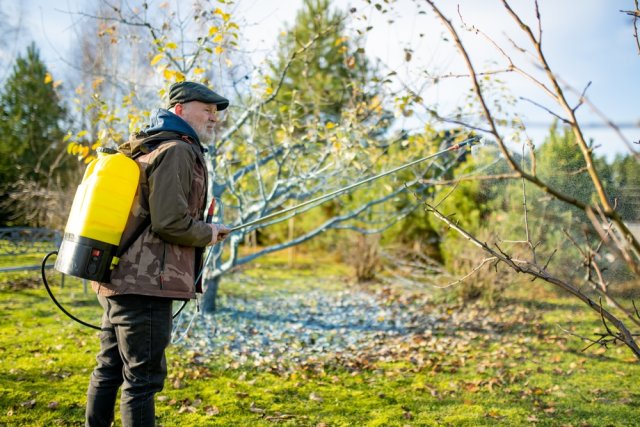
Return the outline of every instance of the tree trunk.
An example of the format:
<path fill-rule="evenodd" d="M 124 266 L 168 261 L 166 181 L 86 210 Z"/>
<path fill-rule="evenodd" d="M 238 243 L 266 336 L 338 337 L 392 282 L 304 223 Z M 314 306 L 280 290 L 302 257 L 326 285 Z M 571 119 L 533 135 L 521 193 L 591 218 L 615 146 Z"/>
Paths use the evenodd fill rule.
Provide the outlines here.
<path fill-rule="evenodd" d="M 202 309 L 205 314 L 211 314 L 215 313 L 216 309 L 217 295 L 219 284 L 221 278 L 222 277 L 218 276 L 214 278 L 209 278 L 205 279 L 205 291 L 202 302 Z"/>

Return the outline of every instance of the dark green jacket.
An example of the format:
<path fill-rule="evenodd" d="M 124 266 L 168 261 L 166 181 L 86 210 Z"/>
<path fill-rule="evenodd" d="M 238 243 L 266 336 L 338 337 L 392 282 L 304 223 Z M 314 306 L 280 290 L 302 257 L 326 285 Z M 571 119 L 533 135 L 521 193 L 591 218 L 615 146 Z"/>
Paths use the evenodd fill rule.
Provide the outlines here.
<path fill-rule="evenodd" d="M 121 242 L 126 241 L 139 230 L 143 230 L 121 257 L 118 266 L 112 271 L 110 283 L 94 283 L 94 289 L 101 295 L 133 294 L 182 299 L 194 298 L 196 290 L 194 282 L 200 271 L 202 262 L 202 249 L 212 240 L 212 230 L 204 220 L 207 188 L 207 171 L 202 148 L 193 130 L 179 117 L 165 110 L 159 110 L 152 121 L 152 126 L 145 131 L 135 135 L 120 147 L 120 151 L 134 158 L 140 167 L 140 180 L 135 200 Z"/>

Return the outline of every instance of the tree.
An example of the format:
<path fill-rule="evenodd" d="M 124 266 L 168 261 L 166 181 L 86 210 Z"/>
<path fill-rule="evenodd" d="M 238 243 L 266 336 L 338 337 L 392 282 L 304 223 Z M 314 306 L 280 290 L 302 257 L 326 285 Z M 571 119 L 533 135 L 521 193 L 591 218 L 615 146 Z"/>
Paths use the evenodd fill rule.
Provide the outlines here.
<path fill-rule="evenodd" d="M 59 202 L 66 185 L 76 169 L 65 169 L 73 163 L 65 155 L 64 133 L 63 128 L 66 118 L 66 110 L 61 103 L 57 90 L 57 86 L 42 60 L 35 44 L 31 44 L 27 49 L 25 55 L 17 58 L 0 96 L 0 182 L 2 182 L 2 196 L 5 202 L 11 202 L 9 207 L 5 204 L 2 210 L 5 223 L 42 226 L 48 224 L 52 214 L 49 210 Z"/>
<path fill-rule="evenodd" d="M 483 251 L 488 257 L 478 262 L 480 268 L 488 262 L 501 264 L 519 273 L 541 279 L 565 291 L 582 301 L 602 319 L 604 330 L 593 339 L 584 337 L 593 344 L 605 346 L 615 343 L 624 343 L 640 360 L 640 348 L 631 329 L 640 327 L 640 314 L 627 303 L 616 299 L 610 292 L 610 282 L 602 275 L 604 258 L 601 253 L 605 248 L 623 260 L 636 277 L 640 277 L 640 243 L 622 219 L 606 189 L 591 146 L 585 139 L 581 122 L 577 116 L 577 109 L 583 105 L 590 105 L 585 90 L 579 91 L 566 88 L 547 61 L 542 44 L 542 20 L 538 1 L 534 3 L 534 27 L 513 9 L 507 0 L 502 1 L 506 15 L 511 17 L 528 45 L 516 43 L 520 38 L 510 35 L 505 47 L 477 28 L 469 26 L 460 13 L 460 25 L 446 15 L 437 1 L 427 0 L 430 9 L 442 25 L 465 67 L 473 101 L 466 111 L 455 110 L 451 115 L 437 115 L 490 136 L 497 143 L 502 157 L 522 186 L 523 213 L 522 218 L 524 232 L 519 240 L 512 243 L 526 250 L 526 256 L 520 256 L 516 250 L 507 249 L 499 238 L 489 236 L 493 241 L 486 242 L 475 233 L 471 232 L 427 201 L 427 209 L 436 217 Z M 487 82 L 500 73 L 516 73 L 545 94 L 554 102 L 560 112 L 553 115 L 571 130 L 573 149 L 580 155 L 569 157 L 580 164 L 576 172 L 588 175 L 590 188 L 588 199 L 582 191 L 575 193 L 539 172 L 537 160 L 542 153 L 529 142 L 528 163 L 510 150 L 508 132 L 512 132 L 514 127 L 523 131 L 527 129 L 523 123 L 509 122 L 502 117 L 501 103 Z M 551 264 L 554 252 L 548 257 L 540 257 L 539 244 L 530 227 L 531 217 L 528 212 L 530 188 L 535 188 L 552 200 L 578 210 L 588 219 L 587 223 L 576 222 L 575 227 L 566 231 L 568 241 L 574 241 L 578 256 L 572 260 L 575 268 L 584 268 L 583 278 L 578 281 L 562 275 L 562 270 L 556 271 Z M 489 40 L 489 45 L 495 48 L 497 56 L 503 61 L 503 67 L 481 70 L 475 65 L 472 53 L 460 36 L 461 29 Z M 592 237 L 582 242 L 575 241 L 574 235 L 581 232 L 581 227 L 590 227 Z M 527 59 L 534 58 L 536 67 L 534 72 L 515 55 L 528 54 Z M 427 75 L 436 84 L 445 80 L 453 74 L 444 72 L 442 76 Z M 583 285 L 607 301 L 608 308 L 586 292 Z M 570 92 L 578 95 L 574 106 L 569 96 Z M 546 228 L 541 228 L 538 232 L 544 235 Z"/>
<path fill-rule="evenodd" d="M 265 81 L 264 97 L 247 108 L 211 150 L 216 156 L 213 194 L 225 210 L 218 215 L 238 226 L 246 224 L 372 175 L 392 165 L 438 147 L 412 144 L 408 135 L 389 131 L 392 116 L 382 105 L 393 105 L 383 79 L 376 76 L 359 53 L 361 48 L 343 33 L 343 22 L 349 15 L 332 11 L 328 0 L 305 1 L 293 26 L 280 41 L 279 57 Z M 439 168 L 430 169 L 431 162 L 387 181 L 388 186 L 371 184 L 367 189 L 333 200 L 333 205 L 306 217 L 295 235 L 286 235 L 281 227 L 278 237 L 251 254 L 242 254 L 239 249 L 248 234 L 281 225 L 298 214 L 309 211 L 310 207 L 238 230 L 229 238 L 229 254 L 214 253 L 214 266 L 206 275 L 207 289 L 203 306 L 205 311 L 214 311 L 219 280 L 234 267 L 251 262 L 261 256 L 298 245 L 334 230 L 351 230 L 366 234 L 380 233 L 404 218 L 419 206 L 416 200 L 406 198 L 406 187 L 420 187 L 424 175 L 433 170 L 443 173 L 456 164 L 457 155 L 444 160 Z"/>

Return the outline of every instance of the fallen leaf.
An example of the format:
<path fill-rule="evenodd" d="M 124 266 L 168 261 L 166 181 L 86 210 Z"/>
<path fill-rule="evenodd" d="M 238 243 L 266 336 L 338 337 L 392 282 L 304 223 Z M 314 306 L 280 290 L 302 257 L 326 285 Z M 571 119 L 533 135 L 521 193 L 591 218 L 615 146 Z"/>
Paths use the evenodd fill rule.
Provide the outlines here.
<path fill-rule="evenodd" d="M 266 411 L 265 409 L 257 407 L 255 404 L 255 402 L 251 402 L 249 409 L 251 412 L 261 414 L 265 413 Z"/>
<path fill-rule="evenodd" d="M 49 409 L 57 409 L 59 406 L 59 402 L 55 401 L 51 401 L 47 406 Z"/>
<path fill-rule="evenodd" d="M 316 394 L 317 393 L 313 392 L 311 394 L 310 392 L 309 398 L 310 400 L 318 402 L 323 402 L 324 399 Z"/>
<path fill-rule="evenodd" d="M 287 420 L 295 418 L 295 415 L 287 414 L 283 414 L 277 413 L 274 415 L 265 417 L 266 420 L 275 422 Z"/>
<path fill-rule="evenodd" d="M 198 410 L 195 407 L 191 406 L 182 406 L 178 411 L 179 414 L 185 413 L 194 413 Z"/>
<path fill-rule="evenodd" d="M 204 409 L 205 414 L 208 416 L 214 416 L 220 414 L 220 410 L 216 406 L 210 405 L 211 406 L 206 406 Z"/>
<path fill-rule="evenodd" d="M 485 414 L 485 417 L 496 419 L 500 419 L 505 417 L 503 416 L 501 416 L 497 410 L 492 409 Z"/>
<path fill-rule="evenodd" d="M 20 403 L 20 406 L 28 409 L 32 409 L 36 404 L 36 399 L 33 399 Z"/>

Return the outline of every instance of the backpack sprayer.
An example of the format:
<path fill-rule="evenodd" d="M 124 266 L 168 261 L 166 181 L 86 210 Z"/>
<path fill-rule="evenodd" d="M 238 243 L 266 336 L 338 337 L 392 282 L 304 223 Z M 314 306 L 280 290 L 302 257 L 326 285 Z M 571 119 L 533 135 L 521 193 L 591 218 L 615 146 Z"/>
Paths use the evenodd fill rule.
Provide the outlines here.
<path fill-rule="evenodd" d="M 41 273 L 46 290 L 53 301 L 68 317 L 85 326 L 100 330 L 101 328 L 83 321 L 69 313 L 55 298 L 46 279 L 45 272 L 46 261 L 51 255 L 58 254 L 54 268 L 61 273 L 84 279 L 109 283 L 111 271 L 117 266 L 120 257 L 132 242 L 121 246 L 121 239 L 135 196 L 140 174 L 139 167 L 134 160 L 115 150 L 106 148 L 98 148 L 98 158 L 90 163 L 76 192 L 59 251 L 53 251 L 45 256 L 42 263 Z M 452 151 L 479 143 L 482 138 L 474 136 L 448 148 L 397 167 L 296 205 L 231 228 L 231 232 L 250 227 L 291 212 L 296 215 L 299 209 L 314 204 L 321 204 L 355 188 Z M 211 223 L 215 206 L 214 198 L 207 212 L 206 222 Z M 184 303 L 175 316 L 184 308 Z"/>
<path fill-rule="evenodd" d="M 52 255 L 58 254 L 54 267 L 59 272 L 79 278 L 101 282 L 109 282 L 111 270 L 116 266 L 123 251 L 118 248 L 135 196 L 138 185 L 140 172 L 138 165 L 134 160 L 112 149 L 102 147 L 98 150 L 98 157 L 89 163 L 74 198 L 59 251 L 52 251 L 44 257 L 41 270 L 43 282 L 48 293 L 52 300 L 67 316 L 84 325 L 99 330 L 99 327 L 87 323 L 72 315 L 57 301 L 50 288 L 45 273 L 46 260 Z"/>

